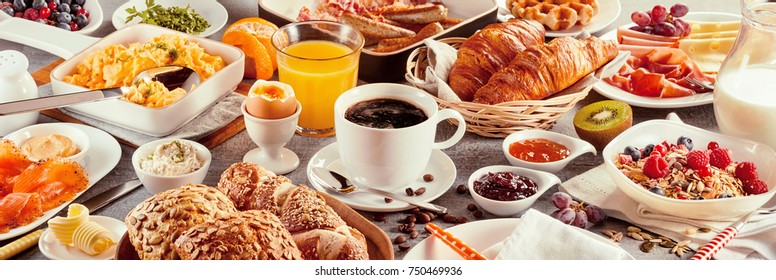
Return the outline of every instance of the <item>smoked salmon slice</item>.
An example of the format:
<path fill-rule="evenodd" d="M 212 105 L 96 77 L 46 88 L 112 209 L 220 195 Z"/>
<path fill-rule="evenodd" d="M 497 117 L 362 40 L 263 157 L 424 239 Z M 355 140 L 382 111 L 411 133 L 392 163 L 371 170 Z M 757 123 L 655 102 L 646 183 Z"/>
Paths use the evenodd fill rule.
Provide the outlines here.
<path fill-rule="evenodd" d="M 14 181 L 19 174 L 33 163 L 22 152 L 12 141 L 5 139 L 0 139 L 0 198 L 12 192 Z"/>
<path fill-rule="evenodd" d="M 43 215 L 43 211 L 41 207 L 41 196 L 36 193 L 11 193 L 0 199 L 0 234 L 8 232 L 9 230 L 17 227 L 26 225 L 34 221 L 39 217 Z"/>
<path fill-rule="evenodd" d="M 22 172 L 17 178 L 13 188 L 13 193 L 36 193 L 40 195 L 42 203 L 42 210 L 47 211 L 73 199 L 77 194 L 87 188 L 89 182 L 85 170 L 77 163 L 59 158 L 53 158 L 35 163 Z"/>

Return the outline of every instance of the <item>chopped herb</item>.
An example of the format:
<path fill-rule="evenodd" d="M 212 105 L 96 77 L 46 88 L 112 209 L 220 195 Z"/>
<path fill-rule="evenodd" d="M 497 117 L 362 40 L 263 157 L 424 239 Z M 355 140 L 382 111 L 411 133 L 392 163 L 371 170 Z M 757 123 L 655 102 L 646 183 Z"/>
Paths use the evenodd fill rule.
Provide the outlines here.
<path fill-rule="evenodd" d="M 177 49 L 173 49 L 169 51 L 169 56 L 171 61 L 175 61 L 178 57 L 178 51 Z"/>
<path fill-rule="evenodd" d="M 204 32 L 210 25 L 200 14 L 196 12 L 188 5 L 185 8 L 181 7 L 170 7 L 166 8 L 154 3 L 154 0 L 146 0 L 147 10 L 139 11 L 134 6 L 125 10 L 129 15 L 126 20 L 127 24 L 136 17 L 140 18 L 142 23 L 151 24 L 195 35 Z"/>

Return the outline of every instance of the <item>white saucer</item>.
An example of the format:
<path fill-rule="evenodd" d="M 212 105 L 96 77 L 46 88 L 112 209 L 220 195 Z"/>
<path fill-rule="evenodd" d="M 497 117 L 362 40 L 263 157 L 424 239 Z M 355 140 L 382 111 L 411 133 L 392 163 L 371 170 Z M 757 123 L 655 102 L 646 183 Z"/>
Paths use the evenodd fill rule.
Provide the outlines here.
<path fill-rule="evenodd" d="M 422 195 L 416 198 L 426 202 L 432 201 L 446 192 L 454 182 L 457 174 L 455 165 L 451 159 L 443 152 L 439 150 L 433 150 L 428 164 L 422 174 L 432 174 L 435 179 L 431 182 L 424 182 L 421 176 L 408 186 L 414 189 L 421 187 L 426 187 L 426 192 Z M 355 209 L 367 211 L 382 212 L 390 212 L 406 210 L 415 207 L 404 202 L 396 200 L 389 203 L 384 202 L 384 197 L 367 193 L 355 193 L 346 195 L 332 195 L 349 206 Z M 323 167 L 347 176 L 350 176 L 345 170 L 340 160 L 337 144 L 336 142 L 323 148 L 311 157 L 306 170 L 308 178 L 312 177 L 312 167 Z M 310 182 L 310 186 L 321 191 L 327 191 L 323 187 L 315 182 Z M 402 195 L 406 195 L 403 188 L 397 194 Z"/>
<path fill-rule="evenodd" d="M 250 162 L 258 164 L 264 168 L 280 175 L 289 173 L 297 168 L 300 162 L 299 157 L 292 151 L 286 148 L 282 148 L 280 152 L 281 158 L 279 162 L 276 162 L 266 157 L 262 156 L 261 152 L 261 148 L 256 148 L 246 153 L 243 158 L 243 161 Z"/>
<path fill-rule="evenodd" d="M 201 15 L 211 26 L 196 36 L 205 38 L 214 34 L 224 27 L 228 20 L 228 13 L 224 6 L 216 1 L 210 0 L 206 1 L 200 0 L 155 0 L 155 3 L 163 7 L 173 7 L 171 6 L 184 7 L 189 4 L 193 10 Z M 114 27 L 118 30 L 128 25 L 140 22 L 140 18 L 134 18 L 130 23 L 125 23 L 126 19 L 129 15 L 126 10 L 127 8 L 136 7 L 139 12 L 146 9 L 145 1 L 140 1 L 132 0 L 125 3 L 116 9 L 111 17 L 111 21 Z"/>
<path fill-rule="evenodd" d="M 91 256 L 72 246 L 61 245 L 55 237 L 51 229 L 47 228 L 41 236 L 39 240 L 39 249 L 48 259 L 63 260 L 109 260 L 114 258 L 115 252 L 117 246 L 115 245 L 100 254 L 95 256 Z M 127 230 L 125 223 L 115 218 L 102 216 L 90 216 L 89 220 L 101 225 L 107 229 L 112 233 L 114 241 L 117 245 L 121 237 Z"/>

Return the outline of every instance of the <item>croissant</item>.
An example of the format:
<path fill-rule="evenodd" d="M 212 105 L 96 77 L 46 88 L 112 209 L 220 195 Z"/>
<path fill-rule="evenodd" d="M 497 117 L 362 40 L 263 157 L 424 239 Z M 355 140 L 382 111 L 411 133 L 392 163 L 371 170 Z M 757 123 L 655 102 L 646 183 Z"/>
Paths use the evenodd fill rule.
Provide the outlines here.
<path fill-rule="evenodd" d="M 323 197 L 313 190 L 303 185 L 294 185 L 286 177 L 278 176 L 254 163 L 243 162 L 234 164 L 223 173 L 217 186 L 218 190 L 234 201 L 237 209 L 242 211 L 253 210 L 267 210 L 277 215 L 284 226 L 292 235 L 293 240 L 305 259 L 332 260 L 340 259 L 355 260 L 364 260 L 368 259 L 366 240 L 365 236 L 357 230 L 347 225 L 343 219 L 326 203 Z"/>
<path fill-rule="evenodd" d="M 522 51 L 531 46 L 543 44 L 545 32 L 543 26 L 536 21 L 513 19 L 503 23 L 490 24 L 468 39 L 460 46 L 457 59 L 452 68 L 449 77 L 449 85 L 462 101 L 471 101 L 479 88 L 486 84 L 492 75 L 509 64 L 518 52 Z"/>
<path fill-rule="evenodd" d="M 585 76 L 612 60 L 619 53 L 615 42 L 592 37 L 583 40 L 579 40 L 568 37 L 559 37 L 545 45 L 534 46 L 518 54 L 507 67 L 492 76 L 488 83 L 477 91 L 474 96 L 474 102 L 480 103 L 491 104 L 520 100 L 539 100 L 556 93 L 572 85 Z"/>

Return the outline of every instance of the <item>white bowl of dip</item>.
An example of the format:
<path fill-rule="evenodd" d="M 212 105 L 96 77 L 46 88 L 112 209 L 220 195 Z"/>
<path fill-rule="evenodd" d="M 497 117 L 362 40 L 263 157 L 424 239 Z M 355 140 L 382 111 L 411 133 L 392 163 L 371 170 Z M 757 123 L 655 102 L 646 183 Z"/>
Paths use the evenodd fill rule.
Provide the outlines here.
<path fill-rule="evenodd" d="M 59 157 L 76 162 L 85 167 L 85 156 L 90 146 L 90 140 L 87 134 L 83 131 L 75 126 L 61 123 L 47 123 L 34 125 L 23 128 L 5 137 L 14 142 L 30 160 L 35 161 L 44 160 L 51 157 Z M 68 156 L 61 156 L 67 150 L 76 152 Z"/>
<path fill-rule="evenodd" d="M 149 193 L 154 194 L 164 191 L 177 188 L 186 184 L 201 184 L 204 180 L 212 160 L 212 156 L 208 148 L 196 142 L 183 139 L 174 139 L 170 138 L 153 141 L 140 146 L 134 153 L 132 157 L 132 161 L 133 167 L 139 179 Z M 157 153 L 159 147 L 166 144 L 169 144 L 175 141 L 193 147 L 193 150 L 182 150 L 185 152 L 171 154 L 166 152 L 180 150 L 176 148 L 171 150 L 166 148 L 164 153 Z M 197 168 L 194 160 L 198 163 L 199 167 Z"/>

